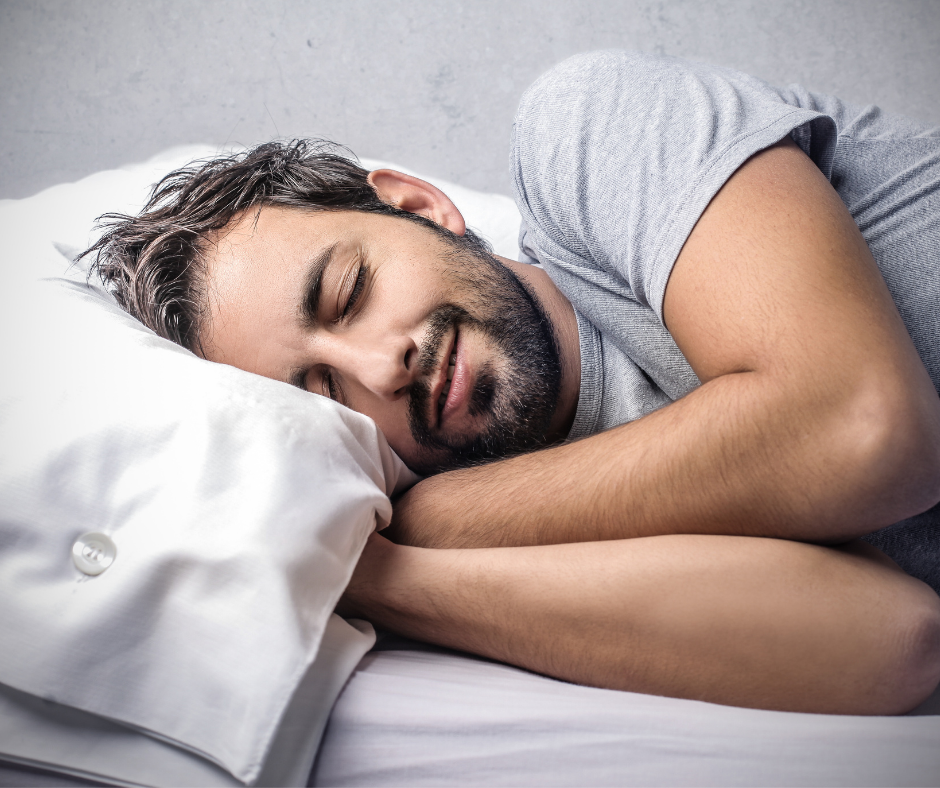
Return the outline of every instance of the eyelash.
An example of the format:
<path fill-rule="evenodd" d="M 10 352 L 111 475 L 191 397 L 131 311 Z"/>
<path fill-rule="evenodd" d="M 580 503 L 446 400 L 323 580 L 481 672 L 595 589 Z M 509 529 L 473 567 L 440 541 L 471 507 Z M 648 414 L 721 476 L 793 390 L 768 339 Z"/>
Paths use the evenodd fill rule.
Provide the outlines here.
<path fill-rule="evenodd" d="M 332 375 L 327 373 L 324 377 L 327 389 L 328 397 L 335 401 L 339 400 L 337 393 L 337 391 Z"/>
<path fill-rule="evenodd" d="M 368 272 L 366 266 L 360 265 L 353 288 L 343 308 L 340 319 L 344 319 L 348 316 L 355 306 L 364 289 L 366 276 Z M 339 402 L 338 389 L 331 374 L 327 373 L 323 378 L 329 398 Z"/>
<path fill-rule="evenodd" d="M 344 307 L 341 317 L 344 318 L 351 312 L 359 298 L 364 288 L 365 281 L 367 270 L 365 266 L 360 266 L 354 286 Z"/>

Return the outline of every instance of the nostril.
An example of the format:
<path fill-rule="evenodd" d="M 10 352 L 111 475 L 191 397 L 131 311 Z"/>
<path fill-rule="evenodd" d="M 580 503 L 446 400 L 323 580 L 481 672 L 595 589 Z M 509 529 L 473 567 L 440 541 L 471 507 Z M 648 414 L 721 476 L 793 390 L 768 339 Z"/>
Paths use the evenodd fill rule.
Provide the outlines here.
<path fill-rule="evenodd" d="M 406 349 L 403 360 L 405 369 L 411 371 L 413 365 L 417 363 L 418 352 L 416 347 L 410 347 Z"/>

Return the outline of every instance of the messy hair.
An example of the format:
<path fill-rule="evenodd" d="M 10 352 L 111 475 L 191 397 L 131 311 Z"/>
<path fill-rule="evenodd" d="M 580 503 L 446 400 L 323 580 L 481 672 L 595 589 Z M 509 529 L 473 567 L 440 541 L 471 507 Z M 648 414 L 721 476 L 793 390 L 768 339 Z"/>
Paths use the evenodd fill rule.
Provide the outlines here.
<path fill-rule="evenodd" d="M 203 257 L 207 235 L 223 228 L 243 211 L 274 205 L 321 211 L 358 211 L 398 216 L 419 223 L 446 237 L 452 234 L 429 219 L 400 210 L 380 200 L 367 179 L 368 173 L 345 148 L 320 140 L 296 140 L 285 143 L 272 141 L 241 153 L 204 160 L 170 173 L 155 185 L 145 206 L 136 217 L 109 212 L 97 220 L 103 232 L 98 241 L 80 256 L 94 255 L 92 269 L 111 290 L 123 308 L 156 333 L 193 351 L 201 352 L 200 335 L 206 302 L 205 267 Z"/>

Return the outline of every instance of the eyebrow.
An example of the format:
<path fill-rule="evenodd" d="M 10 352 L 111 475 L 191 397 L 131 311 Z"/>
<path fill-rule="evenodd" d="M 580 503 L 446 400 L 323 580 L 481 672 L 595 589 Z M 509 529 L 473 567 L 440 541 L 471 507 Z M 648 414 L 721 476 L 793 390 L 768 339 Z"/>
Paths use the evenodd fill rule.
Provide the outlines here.
<path fill-rule="evenodd" d="M 319 305 L 322 288 L 322 282 L 323 272 L 332 260 L 337 245 L 334 244 L 321 252 L 311 262 L 307 273 L 303 297 L 300 307 L 301 316 L 307 325 L 314 325 L 318 320 Z"/>

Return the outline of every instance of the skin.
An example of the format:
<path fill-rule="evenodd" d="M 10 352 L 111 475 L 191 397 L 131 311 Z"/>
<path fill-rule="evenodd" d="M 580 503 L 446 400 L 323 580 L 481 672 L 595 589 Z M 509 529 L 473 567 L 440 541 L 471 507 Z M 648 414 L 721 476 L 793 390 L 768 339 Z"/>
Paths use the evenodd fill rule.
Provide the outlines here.
<path fill-rule="evenodd" d="M 397 502 L 389 539 L 371 538 L 340 609 L 412 636 L 472 651 L 576 682 L 766 708 L 847 713 L 898 713 L 918 704 L 940 681 L 940 601 L 933 592 L 866 547 L 831 548 L 783 540 L 841 543 L 926 509 L 940 500 L 940 404 L 861 234 L 828 182 L 796 146 L 786 142 L 754 156 L 731 177 L 698 221 L 675 265 L 664 298 L 665 323 L 704 385 L 690 395 L 638 421 L 586 439 L 479 467 L 440 474 L 418 484 Z M 420 455 L 402 419 L 412 358 L 433 305 L 462 296 L 449 288 L 434 235 L 392 217 L 265 210 L 233 223 L 208 246 L 209 318 L 204 335 L 207 357 L 288 382 L 300 368 L 307 388 L 323 393 L 325 372 L 341 378 L 346 404 L 373 417 L 406 462 Z M 576 407 L 579 372 L 577 332 L 571 307 L 543 272 L 506 261 L 538 296 L 556 328 L 563 362 L 562 390 L 550 437 L 563 438 Z M 398 173 L 379 171 L 370 177 L 381 199 L 432 219 L 459 234 L 464 224 L 450 201 L 433 187 Z M 314 326 L 298 320 L 298 300 L 311 255 L 334 243 L 344 263 L 325 280 L 324 319 Z M 367 306 L 349 323 L 335 320 L 356 254 L 368 255 L 376 277 Z M 466 347 L 471 369 L 492 358 L 493 350 L 477 336 Z M 470 431 L 481 427 L 464 413 L 443 428 Z"/>

